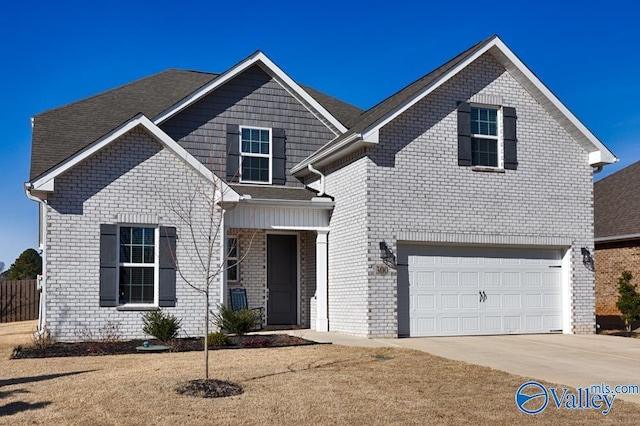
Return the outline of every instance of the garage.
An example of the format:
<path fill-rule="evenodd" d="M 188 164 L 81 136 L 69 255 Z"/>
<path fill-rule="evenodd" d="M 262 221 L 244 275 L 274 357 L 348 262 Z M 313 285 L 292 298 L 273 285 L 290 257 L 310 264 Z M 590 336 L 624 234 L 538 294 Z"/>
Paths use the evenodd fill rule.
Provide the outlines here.
<path fill-rule="evenodd" d="M 400 245 L 398 267 L 398 336 L 440 336 L 514 334 L 560 332 L 562 328 L 562 250 L 522 248 L 451 247 Z"/>

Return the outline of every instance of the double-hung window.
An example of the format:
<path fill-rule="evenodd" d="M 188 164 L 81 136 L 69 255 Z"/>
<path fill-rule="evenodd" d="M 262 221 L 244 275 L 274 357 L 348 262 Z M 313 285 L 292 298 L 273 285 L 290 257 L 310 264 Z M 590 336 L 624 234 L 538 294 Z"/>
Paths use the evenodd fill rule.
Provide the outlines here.
<path fill-rule="evenodd" d="M 270 184 L 272 180 L 272 160 L 271 137 L 271 130 L 266 128 L 240 127 L 240 159 L 241 163 L 240 174 L 240 181 L 247 183 L 263 183 Z"/>
<path fill-rule="evenodd" d="M 146 305 L 157 304 L 158 260 L 157 250 L 159 245 L 157 229 L 152 227 L 132 226 L 119 226 L 119 277 L 118 304 L 122 305 L 131 304 L 141 304 Z"/>
<path fill-rule="evenodd" d="M 238 259 L 238 239 L 234 237 L 228 237 L 227 240 L 227 254 L 226 263 L 227 277 L 227 281 L 231 282 L 235 282 L 239 280 Z"/>
<path fill-rule="evenodd" d="M 478 107 L 471 106 L 471 142 L 472 166 L 500 167 L 499 116 L 499 112 L 498 108 Z"/>

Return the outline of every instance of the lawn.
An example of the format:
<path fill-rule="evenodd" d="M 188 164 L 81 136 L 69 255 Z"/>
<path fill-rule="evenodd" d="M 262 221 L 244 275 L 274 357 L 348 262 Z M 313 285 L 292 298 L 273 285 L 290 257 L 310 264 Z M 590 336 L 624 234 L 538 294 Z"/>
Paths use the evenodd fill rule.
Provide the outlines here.
<path fill-rule="evenodd" d="M 514 402 L 514 391 L 524 382 L 524 378 L 491 369 L 449 360 L 410 350 L 392 348 L 376 349 L 323 345 L 281 348 L 225 350 L 211 352 L 212 377 L 237 383 L 245 387 L 242 395 L 228 398 L 204 399 L 178 395 L 173 391 L 178 382 L 201 377 L 202 353 L 196 352 L 39 359 L 9 360 L 10 348 L 0 332 L 0 424 L 7 424 L 260 424 L 515 424 L 635 424 L 640 416 L 640 405 L 617 400 L 607 417 L 594 410 L 567 410 L 550 407 L 535 417 L 519 412 Z"/>

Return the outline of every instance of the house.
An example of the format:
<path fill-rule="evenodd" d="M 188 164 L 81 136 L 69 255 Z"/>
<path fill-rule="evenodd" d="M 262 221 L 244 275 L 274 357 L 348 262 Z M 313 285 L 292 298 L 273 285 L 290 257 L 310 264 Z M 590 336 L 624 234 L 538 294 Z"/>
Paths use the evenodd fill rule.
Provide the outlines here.
<path fill-rule="evenodd" d="M 210 287 L 211 308 L 228 301 L 228 288 L 246 287 L 250 307 L 265 307 L 266 325 L 310 327 L 368 337 L 383 337 L 527 333 L 593 333 L 595 329 L 593 274 L 582 263 L 581 249 L 593 250 L 593 170 L 617 159 L 538 79 L 496 35 L 482 41 L 366 111 L 299 84 L 259 51 L 221 74 L 170 70 L 34 117 L 31 171 L 26 194 L 41 204 L 41 245 L 45 260 L 41 323 L 58 340 L 74 340 L 81 330 L 97 330 L 116 323 L 125 337 L 141 337 L 141 312 L 158 308 L 180 317 L 187 335 L 202 335 L 203 297 L 187 284 L 202 284 L 205 255 L 209 234 L 217 241 L 209 253 L 214 265 L 223 266 Z"/>
<path fill-rule="evenodd" d="M 594 220 L 595 264 L 596 313 L 598 322 L 603 328 L 621 327 L 620 313 L 616 306 L 619 295 L 618 290 L 618 281 L 623 271 L 630 271 L 635 278 L 634 283 L 640 279 L 640 213 L 640 190 L 638 186 L 640 179 L 640 161 L 629 166 L 596 182 L 594 186 Z"/>

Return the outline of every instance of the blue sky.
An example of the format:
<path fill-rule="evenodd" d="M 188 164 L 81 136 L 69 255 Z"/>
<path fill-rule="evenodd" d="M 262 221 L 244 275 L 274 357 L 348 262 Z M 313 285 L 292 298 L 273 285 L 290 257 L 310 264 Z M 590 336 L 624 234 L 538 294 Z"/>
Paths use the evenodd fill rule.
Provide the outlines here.
<path fill-rule="evenodd" d="M 585 2 L 578 8 L 557 0 L 513 3 L 465 1 L 366 2 L 334 1 L 312 2 L 290 1 L 238 2 L 184 1 L 38 1 L 1 3 L 0 8 L 0 80 L 4 85 L 0 113 L 2 132 L 0 139 L 0 259 L 8 267 L 24 249 L 37 246 L 37 205 L 24 196 L 23 183 L 28 179 L 31 131 L 29 118 L 34 115 L 169 68 L 222 72 L 259 48 L 295 80 L 364 108 L 370 107 L 482 39 L 497 33 L 537 76 L 621 159 L 617 165 L 606 167 L 598 178 L 640 160 L 640 12 L 640 3 L 632 1 Z"/>

